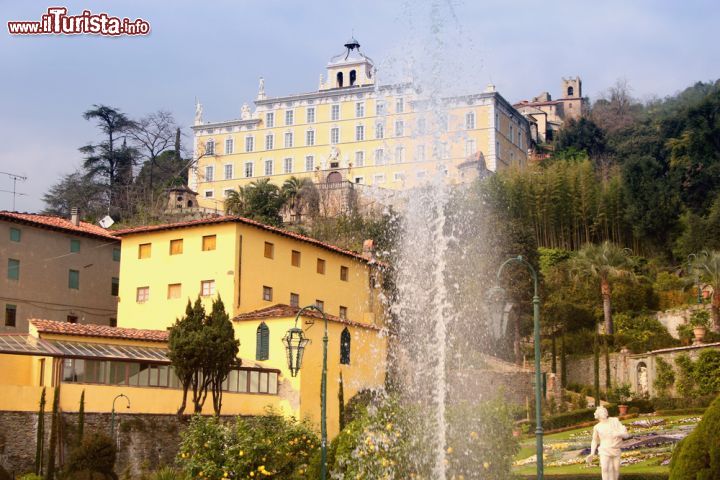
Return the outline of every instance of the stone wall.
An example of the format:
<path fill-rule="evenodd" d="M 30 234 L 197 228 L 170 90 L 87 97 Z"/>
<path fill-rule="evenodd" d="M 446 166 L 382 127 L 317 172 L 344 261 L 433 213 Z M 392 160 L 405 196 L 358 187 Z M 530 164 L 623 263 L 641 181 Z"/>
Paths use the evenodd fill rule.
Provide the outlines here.
<path fill-rule="evenodd" d="M 675 309 L 657 312 L 657 318 L 663 326 L 667 329 L 671 336 L 677 339 L 679 335 L 677 331 L 678 327 L 688 322 L 693 312 L 700 308 L 710 310 L 711 306 L 708 304 L 701 306 L 694 306 L 682 309 Z"/>
<path fill-rule="evenodd" d="M 594 386 L 594 356 L 567 356 L 567 374 L 566 385 L 575 384 Z M 613 386 L 624 379 L 623 364 L 618 353 L 610 353 L 610 368 L 611 382 Z M 601 354 L 600 359 L 600 387 L 604 388 L 606 381 L 605 354 Z"/>
<path fill-rule="evenodd" d="M 118 442 L 118 456 L 115 471 L 122 477 L 126 472 L 129 478 L 138 478 L 143 471 L 149 471 L 173 462 L 179 448 L 179 434 L 186 426 L 187 420 L 179 420 L 175 415 L 157 415 L 119 414 L 115 416 Z M 29 412 L 0 412 L 0 463 L 9 473 L 17 475 L 33 471 L 35 462 L 37 422 L 38 414 Z M 76 440 L 78 414 L 65 412 L 62 416 L 61 435 L 63 441 L 57 456 L 59 464 L 68 458 L 69 452 Z M 96 431 L 110 432 L 111 414 L 85 413 L 85 432 Z M 46 459 L 51 421 L 51 413 L 45 412 Z"/>

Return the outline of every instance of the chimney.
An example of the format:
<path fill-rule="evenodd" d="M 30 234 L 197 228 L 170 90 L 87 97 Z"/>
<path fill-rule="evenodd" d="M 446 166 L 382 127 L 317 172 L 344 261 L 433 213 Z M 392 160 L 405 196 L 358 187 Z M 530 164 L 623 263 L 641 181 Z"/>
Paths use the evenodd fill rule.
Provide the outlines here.
<path fill-rule="evenodd" d="M 79 226 L 80 221 L 78 208 L 74 207 L 72 208 L 71 209 L 71 216 L 70 220 L 73 225 L 78 226 Z"/>
<path fill-rule="evenodd" d="M 374 260 L 374 241 L 371 239 L 366 239 L 363 243 L 363 256 L 369 259 L 370 260 Z"/>

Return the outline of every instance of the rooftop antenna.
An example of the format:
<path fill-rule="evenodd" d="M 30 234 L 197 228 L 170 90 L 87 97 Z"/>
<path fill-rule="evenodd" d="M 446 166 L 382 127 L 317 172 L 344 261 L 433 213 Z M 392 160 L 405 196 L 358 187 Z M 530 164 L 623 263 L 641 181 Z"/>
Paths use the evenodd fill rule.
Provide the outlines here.
<path fill-rule="evenodd" d="M 16 185 L 18 180 L 23 181 L 23 182 L 27 180 L 27 177 L 7 172 L 0 172 L 0 174 L 3 174 L 9 177 L 13 182 L 13 187 L 12 191 L 6 190 L 0 190 L 0 192 L 9 193 L 13 195 L 12 211 L 16 211 L 16 196 L 23 196 L 28 195 L 25 193 L 17 192 Z"/>

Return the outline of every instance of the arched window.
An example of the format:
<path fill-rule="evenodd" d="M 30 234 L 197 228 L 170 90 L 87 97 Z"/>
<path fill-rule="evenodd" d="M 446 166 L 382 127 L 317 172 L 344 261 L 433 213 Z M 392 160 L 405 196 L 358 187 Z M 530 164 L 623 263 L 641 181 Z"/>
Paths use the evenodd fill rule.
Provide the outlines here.
<path fill-rule="evenodd" d="M 350 73 L 349 81 L 349 85 L 351 86 L 355 85 L 356 81 L 356 72 L 355 70 L 351 70 Z"/>
<path fill-rule="evenodd" d="M 569 97 L 573 96 L 574 92 L 574 88 L 571 86 L 570 85 L 567 89 L 567 96 Z"/>
<path fill-rule="evenodd" d="M 341 333 L 340 350 L 340 363 L 342 364 L 349 365 L 350 363 L 351 336 L 347 328 L 346 327 Z"/>
<path fill-rule="evenodd" d="M 193 205 L 193 204 L 192 200 L 188 200 L 187 203 L 187 207 L 192 207 Z"/>
<path fill-rule="evenodd" d="M 343 74 L 342 72 L 338 72 L 337 75 L 337 86 L 339 87 L 343 87 Z"/>
<path fill-rule="evenodd" d="M 256 360 L 269 360 L 269 329 L 267 325 L 263 322 L 257 327 L 256 338 Z"/>

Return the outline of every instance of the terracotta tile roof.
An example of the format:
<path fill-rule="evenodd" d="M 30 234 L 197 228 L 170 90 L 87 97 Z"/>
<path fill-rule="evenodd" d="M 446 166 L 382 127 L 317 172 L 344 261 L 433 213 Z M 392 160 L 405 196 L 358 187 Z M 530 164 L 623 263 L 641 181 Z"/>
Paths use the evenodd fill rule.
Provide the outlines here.
<path fill-rule="evenodd" d="M 134 234 L 167 230 L 224 223 L 228 223 L 235 222 L 259 228 L 271 232 L 298 240 L 315 245 L 322 248 L 355 258 L 364 262 L 369 262 L 370 259 L 356 252 L 344 249 L 318 240 L 310 237 L 276 227 L 264 224 L 260 222 L 239 216 L 227 215 L 221 216 L 167 224 L 142 226 L 113 231 L 116 236 L 124 236 Z"/>
<path fill-rule="evenodd" d="M 233 318 L 233 321 L 245 321 L 276 318 L 288 318 L 295 317 L 301 308 L 291 306 L 284 304 L 277 304 L 272 306 L 249 312 L 240 314 Z M 374 330 L 381 330 L 381 327 L 373 324 L 363 323 L 341 318 L 330 314 L 326 314 L 328 321 Z M 322 315 L 315 310 L 306 310 L 301 316 L 322 320 Z"/>
<path fill-rule="evenodd" d="M 136 340 L 155 342 L 168 342 L 169 332 L 165 330 L 151 330 L 128 328 L 113 327 L 101 325 L 89 324 L 76 324 L 49 320 L 37 319 L 31 319 L 30 323 L 37 328 L 38 333 L 57 334 L 102 338 L 108 338 Z"/>
<path fill-rule="evenodd" d="M 36 214 L 5 211 L 0 211 L 0 220 L 4 220 L 42 228 L 82 235 L 114 240 L 119 240 L 112 232 L 97 225 L 81 221 L 76 227 L 69 219 L 61 217 Z"/>

